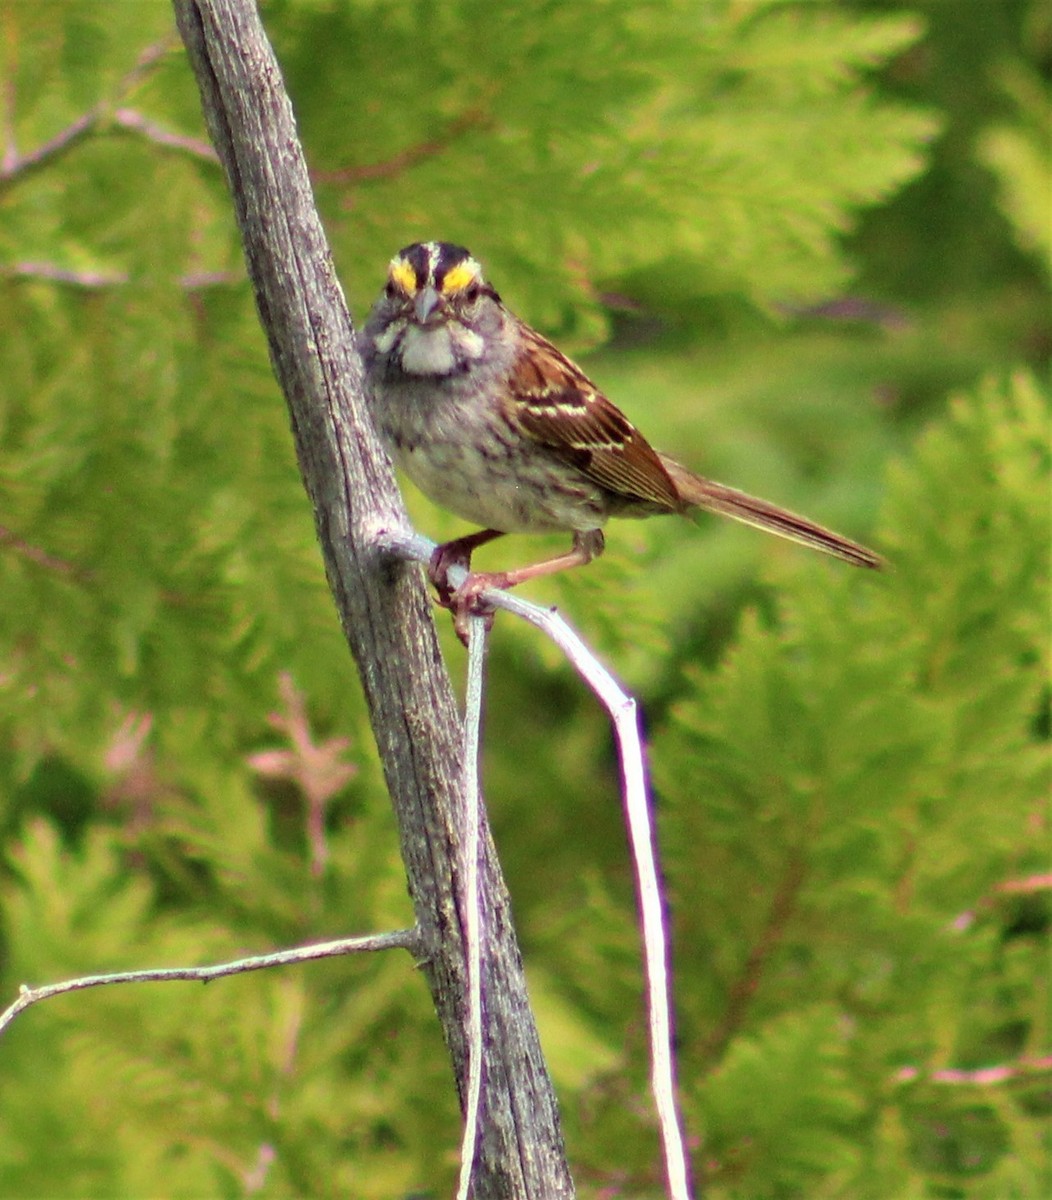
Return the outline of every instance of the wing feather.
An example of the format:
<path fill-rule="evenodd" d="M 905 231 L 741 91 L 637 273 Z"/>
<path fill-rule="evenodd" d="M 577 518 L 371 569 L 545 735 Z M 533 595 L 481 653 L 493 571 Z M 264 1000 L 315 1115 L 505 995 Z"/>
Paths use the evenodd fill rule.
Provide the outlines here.
<path fill-rule="evenodd" d="M 520 354 L 509 380 L 508 418 L 516 428 L 580 471 L 591 480 L 631 506 L 635 502 L 652 509 L 677 512 L 685 506 L 661 458 L 623 413 L 602 394 L 581 370 L 535 331 L 523 327 L 524 353 Z"/>

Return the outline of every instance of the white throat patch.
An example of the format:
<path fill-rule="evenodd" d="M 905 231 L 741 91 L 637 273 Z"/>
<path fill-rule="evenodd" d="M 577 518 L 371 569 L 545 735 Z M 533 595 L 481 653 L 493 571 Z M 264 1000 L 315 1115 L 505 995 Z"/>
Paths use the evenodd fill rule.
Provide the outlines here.
<path fill-rule="evenodd" d="M 466 360 L 477 359 L 483 351 L 483 340 L 480 335 L 462 326 L 454 326 L 447 323 L 423 328 L 409 324 L 402 339 L 401 354 L 402 369 L 409 374 L 428 375 L 450 375 L 462 368 Z"/>

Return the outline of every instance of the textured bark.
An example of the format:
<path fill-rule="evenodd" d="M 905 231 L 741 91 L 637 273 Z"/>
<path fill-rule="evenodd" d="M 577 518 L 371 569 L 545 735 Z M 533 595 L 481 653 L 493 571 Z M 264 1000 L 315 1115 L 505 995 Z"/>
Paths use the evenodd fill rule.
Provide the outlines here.
<path fill-rule="evenodd" d="M 419 954 L 450 1052 L 459 1091 L 464 1094 L 466 980 L 457 894 L 457 821 L 462 791 L 461 729 L 453 693 L 440 655 L 421 569 L 384 557 L 375 545 L 378 530 L 404 528 L 406 519 L 388 460 L 375 439 L 364 405 L 361 365 L 353 344 L 351 323 L 315 207 L 289 101 L 252 0 L 174 0 L 178 23 L 200 89 L 206 121 L 231 189 L 250 275 L 274 368 L 288 403 L 300 467 L 313 508 L 327 575 L 349 644 L 359 670 L 400 833 L 402 852 L 420 934 Z M 552 1200 L 573 1195 L 554 1098 L 529 1005 L 506 891 L 488 829 L 483 828 L 480 880 L 485 928 L 483 958 L 485 1072 L 474 1196 Z"/>

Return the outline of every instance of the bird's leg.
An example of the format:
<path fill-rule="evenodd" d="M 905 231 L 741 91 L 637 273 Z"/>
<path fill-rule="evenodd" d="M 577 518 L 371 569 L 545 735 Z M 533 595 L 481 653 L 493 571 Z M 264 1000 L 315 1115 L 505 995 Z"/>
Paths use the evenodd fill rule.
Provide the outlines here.
<path fill-rule="evenodd" d="M 571 568 L 585 565 L 602 554 L 605 546 L 604 536 L 600 528 L 582 532 L 574 532 L 572 549 L 565 554 L 507 572 L 492 574 L 487 586 L 503 588 L 510 588 L 534 578 L 550 575 Z M 471 577 L 475 579 L 487 577 L 483 572 Z M 470 583 L 470 579 L 465 582 L 465 586 Z"/>
<path fill-rule="evenodd" d="M 448 595 L 448 606 L 453 610 L 456 632 L 466 645 L 468 617 L 480 615 L 492 619 L 492 610 L 487 610 L 479 595 L 487 589 L 508 589 L 529 580 L 587 564 L 603 552 L 605 541 L 601 529 L 574 532 L 572 550 L 556 557 L 506 572 L 472 572 L 462 585 Z M 493 530 L 482 531 L 492 536 L 483 538 L 481 534 L 472 535 L 482 540 L 473 542 L 468 551 L 498 535 Z M 472 538 L 464 538 L 461 542 L 470 542 Z M 437 555 L 446 547 L 440 547 Z"/>

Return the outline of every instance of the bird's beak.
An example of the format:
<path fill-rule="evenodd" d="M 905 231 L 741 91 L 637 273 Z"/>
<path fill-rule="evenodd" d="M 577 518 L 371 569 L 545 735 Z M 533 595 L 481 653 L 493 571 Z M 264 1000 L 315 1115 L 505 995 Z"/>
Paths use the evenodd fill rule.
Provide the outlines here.
<path fill-rule="evenodd" d="M 417 294 L 414 300 L 414 308 L 417 321 L 422 324 L 426 324 L 431 316 L 441 304 L 441 297 L 435 288 L 426 285 Z"/>

